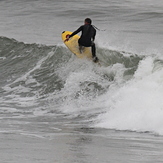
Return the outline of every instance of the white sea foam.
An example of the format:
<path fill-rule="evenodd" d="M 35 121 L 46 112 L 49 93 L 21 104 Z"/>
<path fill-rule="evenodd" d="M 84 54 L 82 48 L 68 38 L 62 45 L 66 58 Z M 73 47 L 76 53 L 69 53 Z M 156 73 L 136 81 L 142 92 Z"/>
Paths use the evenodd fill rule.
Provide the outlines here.
<path fill-rule="evenodd" d="M 99 115 L 98 120 L 101 121 L 95 125 L 99 127 L 110 128 L 121 130 L 145 131 L 155 132 L 156 133 L 163 134 L 162 124 L 163 122 L 163 99 L 162 101 L 163 93 L 163 68 L 158 69 L 154 71 L 154 65 L 152 57 L 148 57 L 141 61 L 137 70 L 134 75 L 133 79 L 128 82 L 122 87 L 110 92 L 110 89 L 106 95 L 106 98 L 108 95 L 108 100 L 105 100 L 105 104 L 106 108 L 104 114 Z"/>

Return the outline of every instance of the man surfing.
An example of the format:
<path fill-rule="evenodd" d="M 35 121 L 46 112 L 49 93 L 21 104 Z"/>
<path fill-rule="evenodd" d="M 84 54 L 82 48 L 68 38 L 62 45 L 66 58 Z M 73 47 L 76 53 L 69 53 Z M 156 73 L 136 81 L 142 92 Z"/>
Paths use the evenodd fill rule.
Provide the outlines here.
<path fill-rule="evenodd" d="M 81 48 L 84 47 L 91 47 L 93 61 L 96 62 L 98 61 L 98 59 L 96 55 L 96 49 L 94 41 L 95 39 L 96 32 L 95 28 L 90 24 L 92 24 L 92 20 L 90 18 L 86 18 L 84 22 L 84 25 L 81 26 L 75 31 L 70 35 L 69 34 L 65 40 L 65 42 L 69 40 L 72 37 L 81 31 L 82 32 L 81 36 L 78 41 L 79 45 L 79 49 L 81 52 Z"/>

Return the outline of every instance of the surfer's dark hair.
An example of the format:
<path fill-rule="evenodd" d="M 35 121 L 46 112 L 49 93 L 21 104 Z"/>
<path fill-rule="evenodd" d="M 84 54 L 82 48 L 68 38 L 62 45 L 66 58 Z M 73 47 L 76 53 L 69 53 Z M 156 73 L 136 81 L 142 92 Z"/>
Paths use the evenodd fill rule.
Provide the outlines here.
<path fill-rule="evenodd" d="M 86 18 L 85 21 L 86 22 L 90 24 L 92 23 L 92 20 L 90 18 Z"/>

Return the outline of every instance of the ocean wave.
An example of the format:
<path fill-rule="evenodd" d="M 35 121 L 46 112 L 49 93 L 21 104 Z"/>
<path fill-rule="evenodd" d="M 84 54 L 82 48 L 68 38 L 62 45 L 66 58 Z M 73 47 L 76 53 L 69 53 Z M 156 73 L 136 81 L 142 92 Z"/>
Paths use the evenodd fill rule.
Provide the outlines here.
<path fill-rule="evenodd" d="M 87 59 L 79 59 L 69 51 L 66 47 L 57 45 L 53 46 L 34 44 L 28 44 L 4 37 L 0 37 L 0 76 L 2 76 L 0 80 L 0 94 L 2 98 L 0 98 L 2 108 L 13 108 L 12 112 L 16 109 L 16 114 L 31 114 L 36 116 L 40 116 L 40 114 L 36 114 L 36 112 L 43 114 L 53 114 L 57 112 L 60 112 L 78 117 L 83 117 L 88 121 L 93 121 L 95 127 L 111 128 L 123 130 L 148 131 L 162 133 L 162 130 L 158 127 L 155 126 L 160 124 L 157 119 L 162 113 L 163 104 L 159 102 L 162 95 L 162 81 L 161 77 L 163 66 L 162 59 L 156 55 L 146 56 L 134 54 L 122 51 L 111 50 L 104 48 L 97 47 L 97 55 L 100 60 L 101 66 L 98 65 Z M 151 122 L 151 116 L 152 118 L 152 124 L 147 126 L 145 125 Z M 6 114 L 8 109 L 4 109 Z M 7 113 L 10 115 L 11 111 Z"/>
<path fill-rule="evenodd" d="M 64 66 L 67 62 L 71 62 L 70 59 L 73 55 L 64 47 L 55 45 L 56 46 L 50 46 L 35 44 L 26 44 L 22 42 L 19 42 L 14 39 L 10 39 L 5 37 L 0 37 L 0 55 L 1 59 L 0 62 L 1 70 L 0 75 L 4 77 L 0 80 L 1 86 L 9 85 L 14 88 L 17 85 L 27 85 L 33 89 L 35 89 L 34 86 L 47 85 L 48 89 L 45 89 L 45 93 L 53 92 L 55 89 L 59 89 L 65 81 L 60 81 L 59 77 L 57 77 L 56 72 Z M 102 65 L 106 67 L 115 65 L 116 64 L 122 64 L 126 69 L 125 75 L 129 71 L 132 75 L 138 65 L 138 64 L 142 57 L 138 57 L 138 55 L 123 52 L 113 51 L 106 49 L 98 48 L 97 51 L 99 57 Z M 78 65 L 75 65 L 74 69 L 79 69 Z M 67 67 L 64 68 L 67 69 Z M 68 64 L 67 65 L 69 68 Z"/>

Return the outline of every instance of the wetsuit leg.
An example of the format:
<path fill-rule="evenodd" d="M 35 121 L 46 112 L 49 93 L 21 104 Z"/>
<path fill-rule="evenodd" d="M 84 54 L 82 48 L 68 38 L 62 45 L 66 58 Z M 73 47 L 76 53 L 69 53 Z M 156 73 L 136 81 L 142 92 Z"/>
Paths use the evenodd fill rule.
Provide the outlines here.
<path fill-rule="evenodd" d="M 79 44 L 79 50 L 81 54 L 82 52 L 82 45 Z"/>
<path fill-rule="evenodd" d="M 91 49 L 92 51 L 92 56 L 93 58 L 96 57 L 96 50 L 95 43 L 92 43 Z"/>
<path fill-rule="evenodd" d="M 94 62 L 98 62 L 99 59 L 97 58 L 96 53 L 96 48 L 95 43 L 92 43 L 91 47 L 92 51 L 92 57 Z"/>
<path fill-rule="evenodd" d="M 82 53 L 82 48 L 80 47 L 91 47 L 92 55 L 93 61 L 96 62 L 98 61 L 98 59 L 96 55 L 96 47 L 94 42 L 92 42 L 88 44 L 84 44 L 81 40 L 80 38 L 79 41 L 78 39 L 80 53 Z"/>
<path fill-rule="evenodd" d="M 79 49 L 80 53 L 84 52 L 83 51 L 83 46 L 80 42 L 80 38 L 78 41 Z"/>

